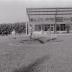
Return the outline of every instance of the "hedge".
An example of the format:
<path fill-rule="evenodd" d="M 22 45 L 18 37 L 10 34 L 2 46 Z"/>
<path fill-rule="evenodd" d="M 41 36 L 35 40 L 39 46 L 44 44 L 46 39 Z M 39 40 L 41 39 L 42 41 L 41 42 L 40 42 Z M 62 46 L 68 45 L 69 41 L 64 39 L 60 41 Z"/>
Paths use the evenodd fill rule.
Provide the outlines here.
<path fill-rule="evenodd" d="M 11 34 L 14 29 L 16 33 L 26 33 L 26 28 L 25 24 L 27 23 L 16 23 L 12 24 L 0 24 L 0 35 L 7 35 Z"/>

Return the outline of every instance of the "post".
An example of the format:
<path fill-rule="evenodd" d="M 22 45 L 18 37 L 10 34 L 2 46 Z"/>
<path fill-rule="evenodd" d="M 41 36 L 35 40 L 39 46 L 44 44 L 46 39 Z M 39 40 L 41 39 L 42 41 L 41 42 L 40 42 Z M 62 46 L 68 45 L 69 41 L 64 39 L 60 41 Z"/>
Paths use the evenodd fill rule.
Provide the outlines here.
<path fill-rule="evenodd" d="M 56 19 L 57 13 L 57 9 L 56 7 L 55 19 L 54 31 L 54 35 L 56 32 Z"/>
<path fill-rule="evenodd" d="M 70 31 L 70 24 L 68 24 L 66 25 L 67 33 L 71 32 Z"/>
<path fill-rule="evenodd" d="M 27 24 L 27 36 L 28 34 L 28 22 Z"/>
<path fill-rule="evenodd" d="M 30 41 L 32 38 L 32 28 L 33 28 L 31 24 L 30 25 Z"/>
<path fill-rule="evenodd" d="M 26 36 L 27 34 L 27 22 L 25 26 L 26 28 Z"/>
<path fill-rule="evenodd" d="M 51 30 L 51 23 L 50 26 L 50 39 L 52 39 Z"/>

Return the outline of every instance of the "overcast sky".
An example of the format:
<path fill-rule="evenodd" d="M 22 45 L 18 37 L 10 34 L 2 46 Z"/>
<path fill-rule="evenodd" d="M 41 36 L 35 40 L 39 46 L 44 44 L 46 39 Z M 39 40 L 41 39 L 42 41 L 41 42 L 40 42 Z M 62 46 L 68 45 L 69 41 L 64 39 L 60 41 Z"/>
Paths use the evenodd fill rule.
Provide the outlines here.
<path fill-rule="evenodd" d="M 43 7 L 72 7 L 72 0 L 0 0 L 0 23 L 8 23 L 21 22 L 27 21 L 28 17 L 27 19 L 26 8 L 30 7 L 28 8 L 33 7 L 40 7 L 38 8 Z"/>

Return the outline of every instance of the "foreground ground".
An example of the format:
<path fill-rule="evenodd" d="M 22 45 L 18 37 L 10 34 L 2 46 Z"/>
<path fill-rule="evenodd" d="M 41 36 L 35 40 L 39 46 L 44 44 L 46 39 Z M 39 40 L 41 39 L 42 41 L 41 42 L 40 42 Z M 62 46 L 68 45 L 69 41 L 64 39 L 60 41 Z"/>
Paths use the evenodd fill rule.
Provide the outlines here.
<path fill-rule="evenodd" d="M 23 66 L 26 66 L 33 62 L 37 59 L 40 58 L 44 60 L 45 59 L 47 59 L 43 62 L 44 66 L 43 64 L 44 68 L 44 71 L 42 69 L 42 72 L 46 72 L 47 72 L 48 69 L 48 72 L 68 72 L 72 72 L 72 35 L 59 35 L 57 38 L 57 40 L 51 41 L 44 44 L 41 44 L 38 42 L 33 43 L 35 42 L 30 43 L 32 42 L 22 43 L 21 42 L 22 39 L 23 41 L 24 37 L 19 37 L 15 38 L 11 37 L 7 37 L 4 39 L 3 40 L 1 36 L 0 39 L 0 72 L 13 72 L 14 70 L 19 68 Z M 41 63 L 41 60 L 40 61 Z"/>

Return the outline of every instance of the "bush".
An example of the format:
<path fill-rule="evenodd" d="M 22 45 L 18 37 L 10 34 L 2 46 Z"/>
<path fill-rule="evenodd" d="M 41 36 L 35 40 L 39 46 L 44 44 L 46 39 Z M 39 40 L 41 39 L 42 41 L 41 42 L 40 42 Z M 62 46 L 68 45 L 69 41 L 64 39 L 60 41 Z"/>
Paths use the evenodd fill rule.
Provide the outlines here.
<path fill-rule="evenodd" d="M 0 27 L 0 34 L 3 35 L 7 35 L 11 33 L 12 29 L 11 30 L 10 25 L 6 24 L 1 24 Z"/>
<path fill-rule="evenodd" d="M 26 30 L 25 23 L 16 23 L 14 24 L 0 24 L 0 35 L 7 35 L 11 34 L 11 33 L 14 29 L 16 33 L 26 33 Z"/>
<path fill-rule="evenodd" d="M 26 28 L 25 23 L 16 23 L 14 26 L 14 31 L 15 29 L 16 33 L 26 33 Z"/>

